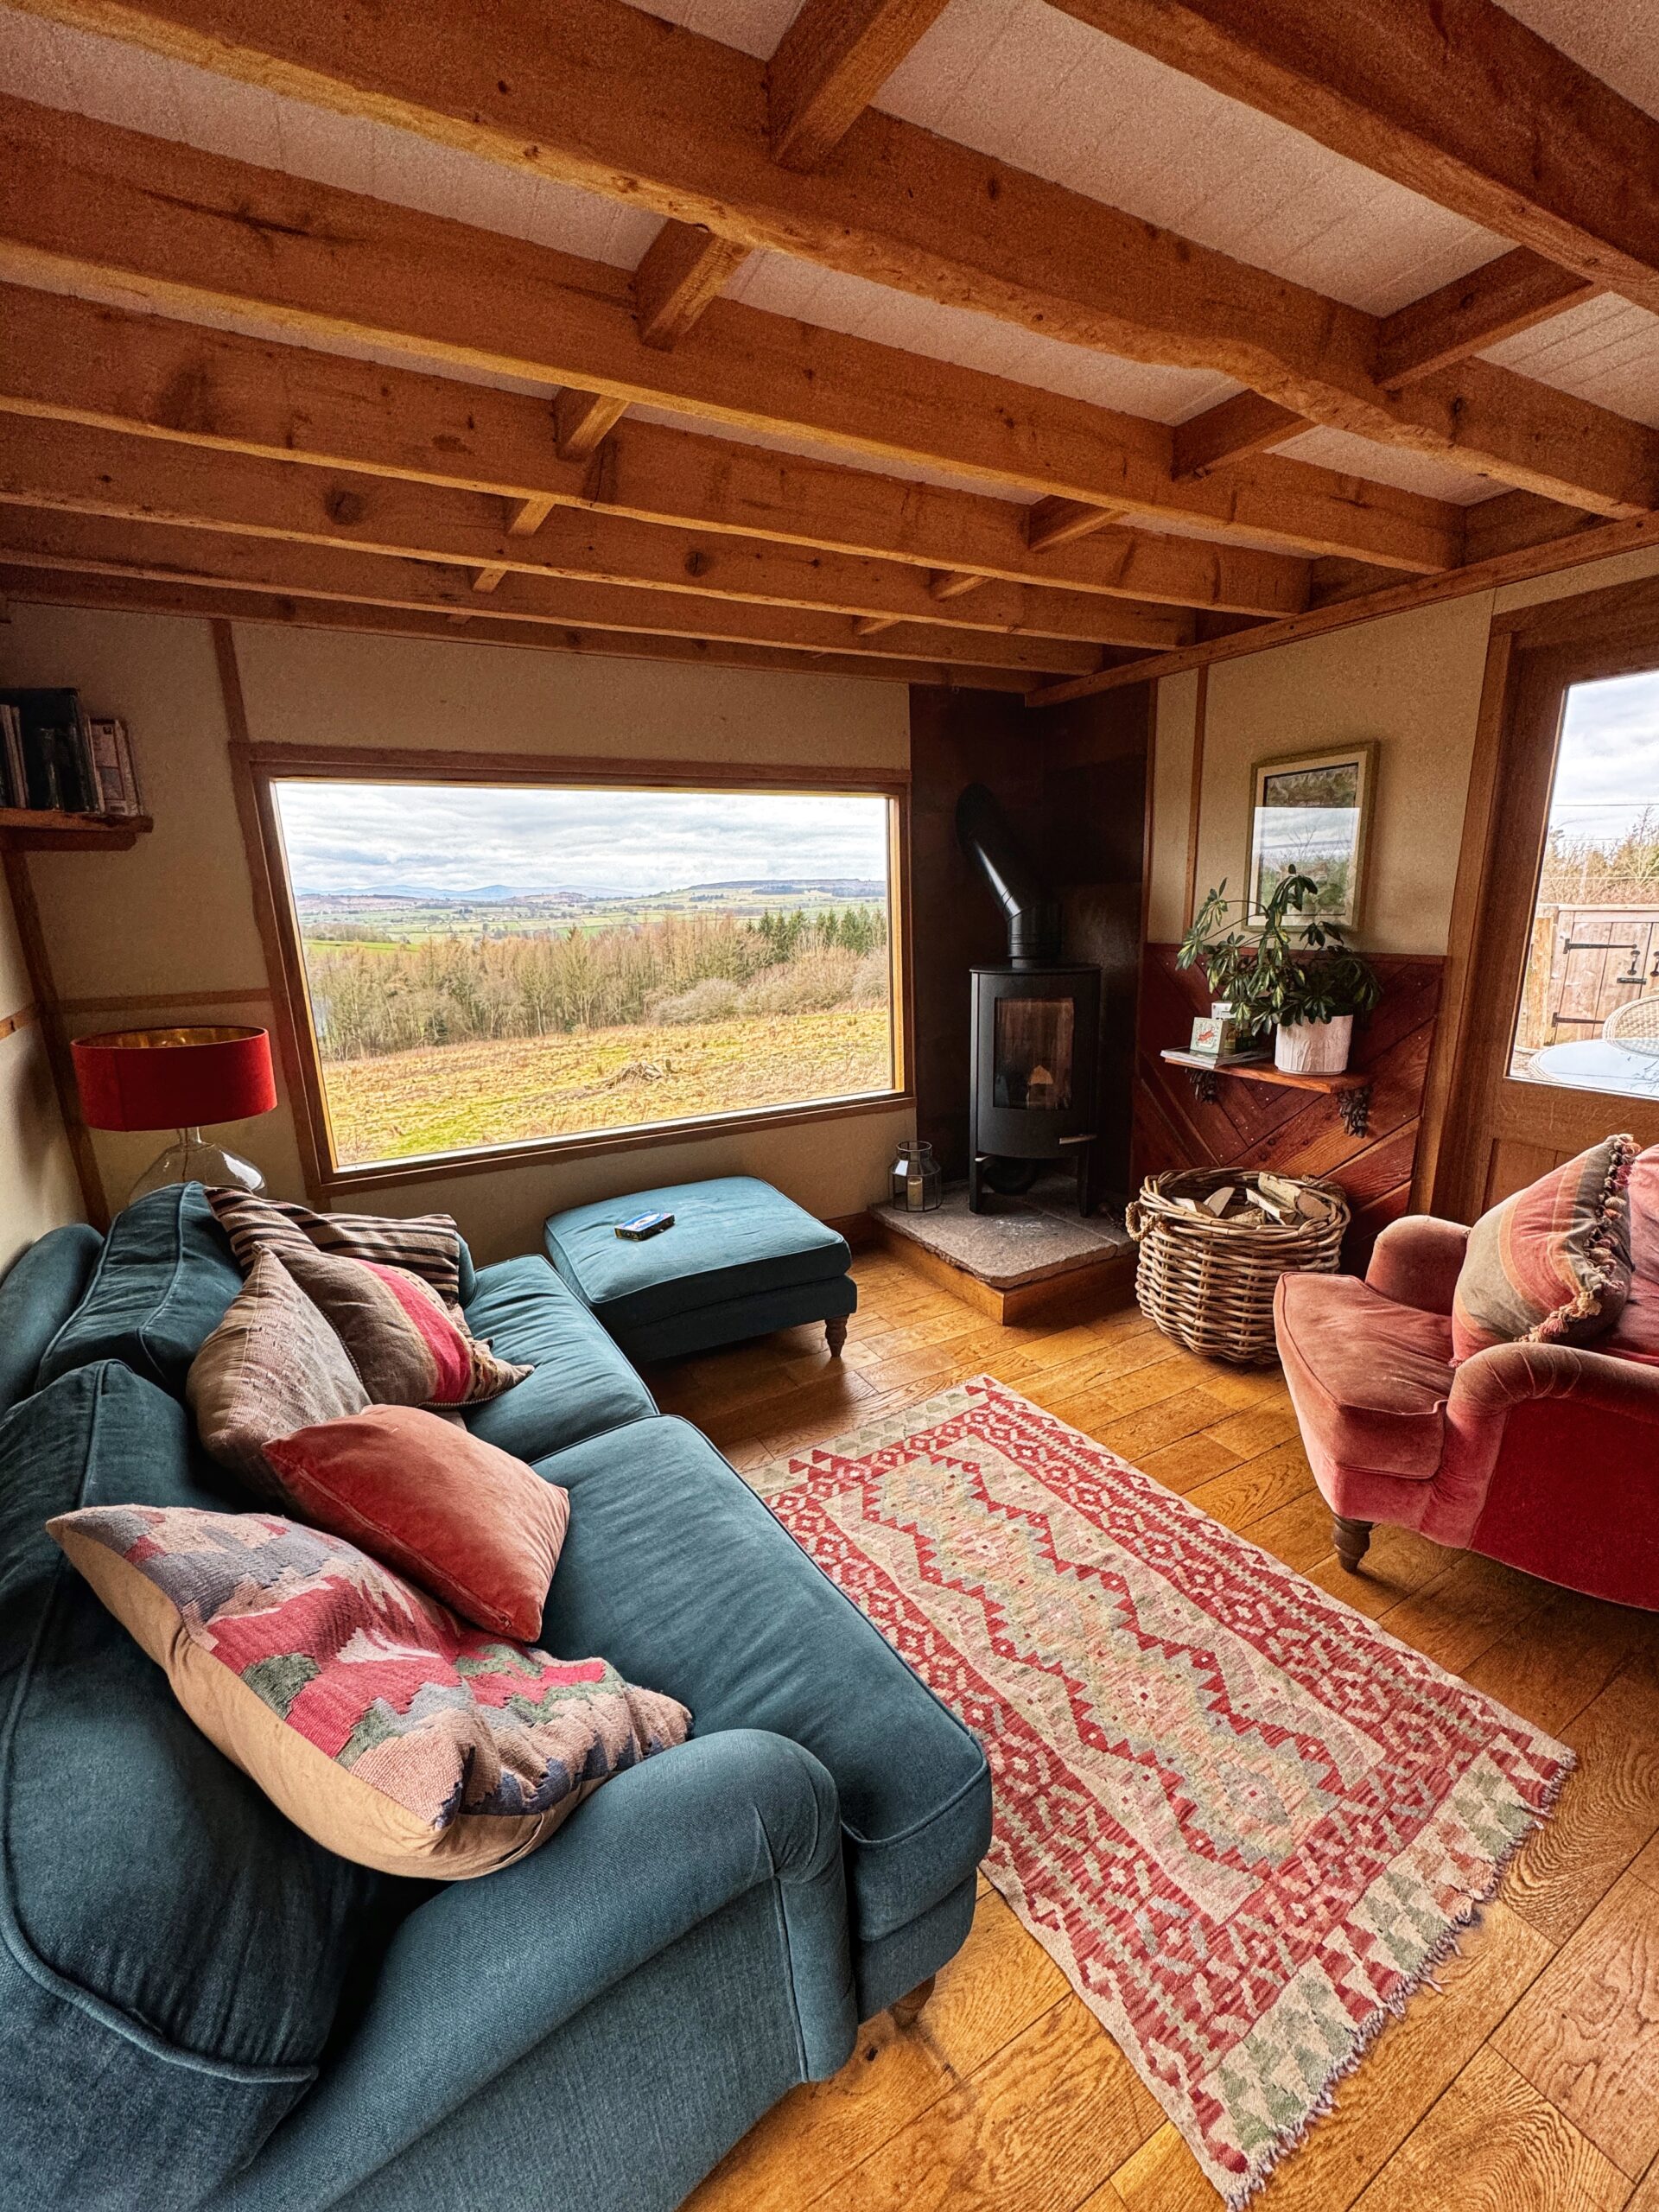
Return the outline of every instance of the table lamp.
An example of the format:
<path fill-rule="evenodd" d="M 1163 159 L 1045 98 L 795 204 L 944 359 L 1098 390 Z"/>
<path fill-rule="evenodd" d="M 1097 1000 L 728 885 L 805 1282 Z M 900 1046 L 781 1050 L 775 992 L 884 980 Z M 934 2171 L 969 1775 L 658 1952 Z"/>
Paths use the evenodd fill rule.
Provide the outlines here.
<path fill-rule="evenodd" d="M 72 1049 L 83 1115 L 89 1128 L 124 1131 L 175 1128 L 178 1140 L 155 1160 L 133 1185 L 129 1201 L 166 1185 L 188 1181 L 263 1192 L 264 1181 L 257 1168 L 203 1138 L 202 1125 L 246 1118 L 271 1110 L 276 1102 L 268 1032 L 258 1027 L 192 1026 L 100 1033 L 73 1041 Z"/>

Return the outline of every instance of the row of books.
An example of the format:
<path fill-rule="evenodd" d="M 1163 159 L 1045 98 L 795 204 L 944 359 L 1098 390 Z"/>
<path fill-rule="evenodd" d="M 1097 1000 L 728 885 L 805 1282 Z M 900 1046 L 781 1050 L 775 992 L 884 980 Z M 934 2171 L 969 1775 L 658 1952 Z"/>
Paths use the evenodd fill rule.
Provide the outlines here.
<path fill-rule="evenodd" d="M 0 689 L 0 805 L 37 811 L 52 810 L 116 817 L 137 816 L 143 810 L 126 726 L 118 719 L 87 715 L 73 688 Z"/>

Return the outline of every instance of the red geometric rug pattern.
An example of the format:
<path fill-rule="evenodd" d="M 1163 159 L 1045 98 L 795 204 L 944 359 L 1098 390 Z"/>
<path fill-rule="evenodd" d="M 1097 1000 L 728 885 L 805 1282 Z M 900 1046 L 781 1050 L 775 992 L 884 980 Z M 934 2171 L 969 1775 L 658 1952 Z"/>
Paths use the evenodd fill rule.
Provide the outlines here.
<path fill-rule="evenodd" d="M 1130 2058 L 1230 2207 L 1244 2203 L 1494 1890 L 1509 1858 L 1550 1808 L 1573 1761 L 1572 1753 L 1114 1455 L 987 1376 L 749 1477 L 785 1527 L 986 1747 L 996 1808 L 987 1874 Z"/>

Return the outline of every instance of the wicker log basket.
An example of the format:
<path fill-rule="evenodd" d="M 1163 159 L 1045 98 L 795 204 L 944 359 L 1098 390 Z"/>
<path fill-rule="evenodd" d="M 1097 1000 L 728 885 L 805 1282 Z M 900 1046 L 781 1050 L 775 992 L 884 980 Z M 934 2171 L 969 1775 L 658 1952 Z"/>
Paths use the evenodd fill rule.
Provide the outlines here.
<path fill-rule="evenodd" d="M 1203 1202 L 1228 1185 L 1240 1195 L 1260 1185 L 1255 1173 L 1211 1169 L 1172 1172 L 1148 1177 L 1127 1212 L 1127 1226 L 1140 1247 L 1135 1289 L 1139 1306 L 1161 1332 L 1204 1357 L 1243 1366 L 1268 1365 L 1276 1358 L 1273 1323 L 1274 1293 L 1280 1274 L 1294 1271 L 1337 1272 L 1351 1209 L 1345 1194 L 1336 1184 L 1325 1180 L 1271 1177 L 1276 1189 L 1291 1183 L 1327 1203 L 1322 1218 L 1281 1226 L 1252 1207 L 1255 1222 L 1189 1210 L 1179 1200 Z"/>

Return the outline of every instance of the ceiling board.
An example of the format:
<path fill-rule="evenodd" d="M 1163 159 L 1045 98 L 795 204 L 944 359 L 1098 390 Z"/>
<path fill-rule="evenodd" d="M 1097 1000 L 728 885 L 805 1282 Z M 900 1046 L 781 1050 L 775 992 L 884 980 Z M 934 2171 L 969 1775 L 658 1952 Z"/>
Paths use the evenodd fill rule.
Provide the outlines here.
<path fill-rule="evenodd" d="M 1484 358 L 1618 413 L 1659 429 L 1659 316 L 1617 296 L 1603 296 L 1560 315 L 1488 350 Z"/>
<path fill-rule="evenodd" d="M 1281 455 L 1456 504 L 1473 505 L 1512 487 L 1400 447 L 1386 448 L 1341 430 L 1321 427 L 1311 430 L 1274 449 Z"/>
<path fill-rule="evenodd" d="M 1651 0 L 1497 0 L 1498 5 L 1635 104 L 1659 118 L 1659 20 Z"/>

